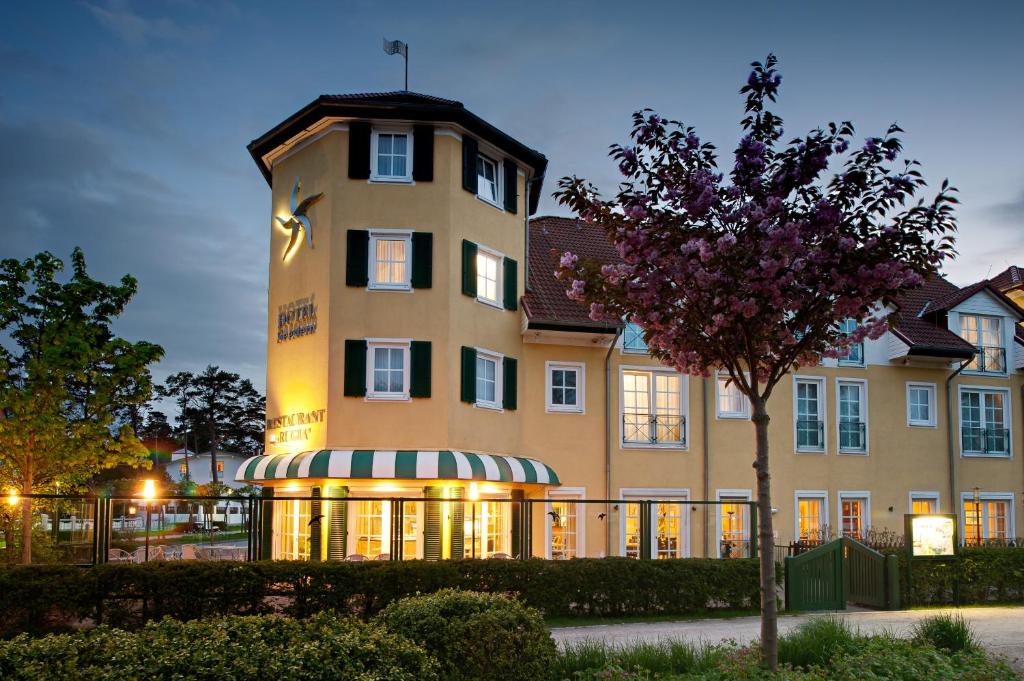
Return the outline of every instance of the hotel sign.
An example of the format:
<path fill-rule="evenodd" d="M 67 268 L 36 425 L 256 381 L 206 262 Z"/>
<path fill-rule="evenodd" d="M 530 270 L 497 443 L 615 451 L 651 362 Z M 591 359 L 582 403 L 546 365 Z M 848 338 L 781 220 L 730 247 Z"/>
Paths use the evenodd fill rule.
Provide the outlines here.
<path fill-rule="evenodd" d="M 317 315 L 318 307 L 315 300 L 315 293 L 307 297 L 298 299 L 278 307 L 278 321 L 277 342 L 279 343 L 315 333 L 317 326 Z"/>
<path fill-rule="evenodd" d="M 910 553 L 912 558 L 926 558 L 949 557 L 955 556 L 957 540 L 956 515 L 934 514 L 925 515 L 907 515 L 905 522 Z"/>
<path fill-rule="evenodd" d="M 312 425 L 324 422 L 326 415 L 326 409 L 319 409 L 307 412 L 297 412 L 266 419 L 266 429 L 269 435 L 270 442 L 275 443 L 297 442 L 309 440 Z"/>

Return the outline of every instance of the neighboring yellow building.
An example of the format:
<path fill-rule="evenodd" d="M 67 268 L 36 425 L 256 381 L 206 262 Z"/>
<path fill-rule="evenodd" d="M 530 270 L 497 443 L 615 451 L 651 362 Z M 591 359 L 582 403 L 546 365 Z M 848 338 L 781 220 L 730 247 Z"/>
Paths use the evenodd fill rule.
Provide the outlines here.
<path fill-rule="evenodd" d="M 570 218 L 534 218 L 547 159 L 450 100 L 404 92 L 321 97 L 249 145 L 250 152 L 271 186 L 266 455 L 243 464 L 237 479 L 266 486 L 264 556 L 310 559 L 477 556 L 740 556 L 751 550 L 754 434 L 745 400 L 722 378 L 692 379 L 649 358 L 639 330 L 593 323 L 553 277 L 558 254 L 567 250 L 609 262 L 617 257 L 601 233 Z M 1012 539 L 1024 485 L 1023 408 L 1024 332 L 1018 328 L 1024 291 L 1013 267 L 995 280 L 962 289 L 938 279 L 893 307 L 893 330 L 837 361 L 792 375 L 769 403 L 777 544 L 842 533 L 864 536 L 872 526 L 902 532 L 904 512 L 957 512 L 967 538 Z"/>

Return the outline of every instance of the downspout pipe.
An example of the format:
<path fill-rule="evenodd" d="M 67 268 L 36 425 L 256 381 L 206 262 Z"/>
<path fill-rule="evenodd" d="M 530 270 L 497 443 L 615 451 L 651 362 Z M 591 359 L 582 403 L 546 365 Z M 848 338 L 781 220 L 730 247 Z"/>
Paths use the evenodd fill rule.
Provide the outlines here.
<path fill-rule="evenodd" d="M 707 377 L 702 377 L 702 444 L 703 466 L 703 493 L 704 501 L 708 501 L 709 489 L 709 438 L 708 393 L 709 381 Z M 704 525 L 703 540 L 703 558 L 709 558 L 709 534 L 711 530 L 708 523 L 709 519 L 709 506 L 706 502 L 703 506 L 703 521 Z"/>
<path fill-rule="evenodd" d="M 611 454 L 612 432 L 611 402 L 612 392 L 611 367 L 611 358 L 623 330 L 623 326 L 617 326 L 615 335 L 610 344 L 604 360 L 605 376 L 605 402 L 604 406 L 605 418 L 605 449 L 604 453 L 605 475 L 605 499 L 612 500 L 612 459 Z M 606 504 L 605 513 L 605 541 L 606 545 L 605 556 L 611 556 L 612 541 L 611 518 L 611 509 L 610 504 Z"/>
<path fill-rule="evenodd" d="M 973 358 L 963 362 L 945 381 L 945 389 L 947 433 L 949 480 L 950 513 L 959 513 L 956 498 L 956 459 L 954 443 L 955 434 L 953 424 L 953 415 L 951 386 L 952 382 L 973 360 Z"/>

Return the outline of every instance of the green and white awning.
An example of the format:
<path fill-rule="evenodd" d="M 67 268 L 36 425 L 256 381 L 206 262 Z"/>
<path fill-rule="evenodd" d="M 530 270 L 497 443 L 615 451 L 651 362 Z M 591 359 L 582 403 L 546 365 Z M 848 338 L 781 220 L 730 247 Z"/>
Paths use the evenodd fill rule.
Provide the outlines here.
<path fill-rule="evenodd" d="M 561 484 L 554 470 L 545 464 L 532 458 L 484 454 L 448 450 L 434 451 L 408 450 L 322 450 L 314 452 L 256 456 L 248 459 L 237 469 L 236 480 L 240 482 L 254 482 L 295 479 L 391 479 L 417 480 L 462 480 L 551 485 Z"/>

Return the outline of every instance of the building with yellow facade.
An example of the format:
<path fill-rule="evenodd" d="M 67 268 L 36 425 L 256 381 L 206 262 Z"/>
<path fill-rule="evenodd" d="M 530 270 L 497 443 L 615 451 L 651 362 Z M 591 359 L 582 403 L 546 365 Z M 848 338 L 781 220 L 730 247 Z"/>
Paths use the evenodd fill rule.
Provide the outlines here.
<path fill-rule="evenodd" d="M 320 97 L 250 144 L 249 150 L 271 187 L 266 454 L 243 463 L 236 478 L 265 486 L 263 555 L 297 559 L 632 556 L 636 557 L 743 556 L 751 550 L 754 442 L 747 401 L 721 376 L 694 380 L 650 359 L 638 328 L 593 323 L 553 276 L 558 254 L 567 251 L 609 262 L 616 252 L 594 228 L 560 216 L 533 218 L 545 180 L 546 158 L 451 100 L 400 92 Z M 892 330 L 852 351 L 848 357 L 795 373 L 769 404 L 776 544 L 902 527 L 904 512 L 957 512 L 966 539 L 1013 539 L 1024 488 L 1024 343 L 1021 271 L 1012 267 L 997 278 L 961 289 L 939 278 L 892 307 Z"/>

